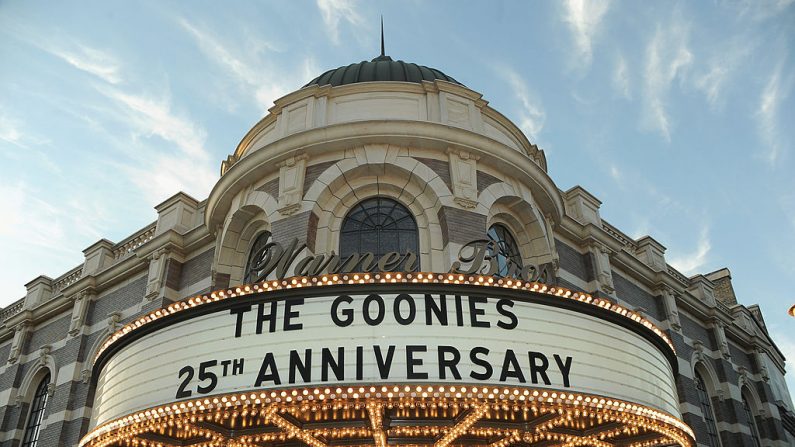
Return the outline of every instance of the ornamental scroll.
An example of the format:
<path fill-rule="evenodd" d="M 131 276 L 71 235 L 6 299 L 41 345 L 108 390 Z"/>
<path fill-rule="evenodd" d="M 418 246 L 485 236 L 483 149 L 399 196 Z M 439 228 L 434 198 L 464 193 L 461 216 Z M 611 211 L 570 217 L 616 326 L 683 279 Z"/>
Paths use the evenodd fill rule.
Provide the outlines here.
<path fill-rule="evenodd" d="M 308 246 L 294 238 L 286 247 L 273 240 L 255 248 L 251 254 L 245 277 L 255 282 L 265 281 L 271 275 L 280 280 L 288 276 L 315 276 L 325 274 L 336 274 L 358 272 L 395 272 L 398 267 L 402 267 L 400 271 L 412 272 L 418 270 L 419 262 L 418 254 L 410 250 L 403 253 L 389 252 L 377 258 L 372 252 L 354 253 L 344 258 L 332 251 L 328 254 L 308 255 L 298 261 L 299 254 Z M 470 241 L 461 247 L 456 261 L 452 263 L 449 273 L 503 277 L 508 277 L 551 284 L 555 279 L 551 265 L 520 265 L 514 262 L 504 253 L 499 242 L 489 238 Z M 501 269 L 498 258 L 508 264 Z M 501 270 L 508 273 L 504 275 L 498 275 Z"/>

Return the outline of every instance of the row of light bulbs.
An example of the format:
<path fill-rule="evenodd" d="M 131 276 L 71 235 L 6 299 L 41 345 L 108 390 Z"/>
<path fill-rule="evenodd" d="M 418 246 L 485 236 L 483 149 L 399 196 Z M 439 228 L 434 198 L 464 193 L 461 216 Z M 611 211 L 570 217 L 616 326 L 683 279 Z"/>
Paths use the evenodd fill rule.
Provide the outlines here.
<path fill-rule="evenodd" d="M 160 445 L 137 437 L 148 432 L 176 431 L 207 439 L 206 447 L 230 441 L 242 446 L 276 439 L 280 436 L 299 440 L 313 447 L 326 447 L 317 436 L 327 437 L 328 432 L 302 429 L 280 415 L 335 410 L 352 410 L 367 411 L 370 415 L 370 427 L 347 428 L 348 433 L 374 437 L 378 445 L 386 445 L 386 438 L 410 436 L 426 427 L 391 427 L 379 434 L 384 410 L 448 408 L 470 412 L 453 427 L 438 427 L 442 436 L 436 447 L 448 447 L 464 434 L 492 437 L 504 435 L 504 447 L 512 443 L 502 428 L 472 426 L 487 414 L 492 416 L 488 419 L 501 418 L 505 411 L 528 411 L 534 414 L 551 414 L 553 418 L 535 426 L 532 432 L 526 432 L 521 436 L 534 436 L 540 439 L 577 443 L 581 436 L 551 432 L 558 426 L 583 430 L 582 419 L 591 419 L 597 424 L 612 422 L 620 423 L 623 431 L 608 432 L 602 437 L 588 437 L 599 441 L 623 433 L 655 432 L 667 441 L 685 447 L 692 446 L 693 431 L 678 419 L 654 409 L 623 401 L 576 393 L 561 393 L 515 387 L 423 386 L 394 385 L 387 386 L 320 388 L 320 387 L 225 395 L 170 404 L 139 412 L 110 422 L 93 430 L 80 443 L 80 447 L 105 447 L 127 445 L 171 447 L 166 444 Z M 282 430 L 282 434 L 266 433 L 231 440 L 222 434 L 200 424 L 205 421 L 226 422 L 236 421 L 241 416 L 259 419 L 246 427 L 271 424 Z"/>

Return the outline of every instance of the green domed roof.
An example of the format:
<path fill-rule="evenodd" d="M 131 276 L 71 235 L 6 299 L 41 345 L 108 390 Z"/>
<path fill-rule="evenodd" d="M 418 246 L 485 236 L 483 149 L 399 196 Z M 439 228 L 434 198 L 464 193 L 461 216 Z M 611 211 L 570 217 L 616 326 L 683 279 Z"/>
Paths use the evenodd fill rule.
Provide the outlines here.
<path fill-rule="evenodd" d="M 439 70 L 425 66 L 399 60 L 395 61 L 389 56 L 382 55 L 372 60 L 355 63 L 330 70 L 325 72 L 305 85 L 304 87 L 315 85 L 321 86 L 326 85 L 337 86 L 365 82 L 408 82 L 419 83 L 426 81 L 442 80 L 464 86 L 462 84 Z"/>

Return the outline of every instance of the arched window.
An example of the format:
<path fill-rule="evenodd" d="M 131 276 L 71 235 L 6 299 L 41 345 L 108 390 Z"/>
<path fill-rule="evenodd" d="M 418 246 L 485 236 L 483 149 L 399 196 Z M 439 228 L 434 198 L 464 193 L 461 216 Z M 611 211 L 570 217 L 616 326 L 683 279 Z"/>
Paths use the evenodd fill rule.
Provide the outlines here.
<path fill-rule="evenodd" d="M 342 224 L 340 235 L 340 256 L 344 259 L 355 253 L 364 253 L 371 252 L 376 259 L 391 251 L 404 254 L 408 251 L 413 252 L 417 257 L 413 270 L 419 270 L 419 255 L 418 232 L 416 221 L 410 211 L 397 201 L 383 197 L 373 197 L 360 202 L 349 211 Z M 398 271 L 405 270 L 405 261 L 398 266 L 394 270 Z"/>
<path fill-rule="evenodd" d="M 266 231 L 259 234 L 256 238 L 250 250 L 245 272 L 244 277 L 244 283 L 256 282 L 259 278 L 259 269 L 257 268 L 262 261 L 261 256 L 262 255 L 261 250 L 269 241 L 271 236 L 270 232 Z"/>
<path fill-rule="evenodd" d="M 710 397 L 706 385 L 700 373 L 696 372 L 695 377 L 696 386 L 698 393 L 699 400 L 705 423 L 708 437 L 708 445 L 712 447 L 720 447 L 719 438 L 716 426 L 714 412 L 713 413 Z"/>
<path fill-rule="evenodd" d="M 495 242 L 497 252 L 491 255 L 496 256 L 499 268 L 497 275 L 501 277 L 505 277 L 518 274 L 522 269 L 523 265 L 521 255 L 514 237 L 508 229 L 503 224 L 494 224 L 489 229 L 487 233 L 489 238 Z"/>
<path fill-rule="evenodd" d="M 48 387 L 50 383 L 50 374 L 48 373 L 41 381 L 37 388 L 31 405 L 29 414 L 21 447 L 36 447 L 38 443 L 41 425 L 45 411 L 48 399 Z"/>
<path fill-rule="evenodd" d="M 744 391 L 742 394 L 742 401 L 744 409 L 748 422 L 751 432 L 751 436 L 753 440 L 754 446 L 759 447 L 761 444 L 759 431 L 756 422 L 753 411 L 749 403 L 749 397 L 747 397 L 747 392 Z"/>

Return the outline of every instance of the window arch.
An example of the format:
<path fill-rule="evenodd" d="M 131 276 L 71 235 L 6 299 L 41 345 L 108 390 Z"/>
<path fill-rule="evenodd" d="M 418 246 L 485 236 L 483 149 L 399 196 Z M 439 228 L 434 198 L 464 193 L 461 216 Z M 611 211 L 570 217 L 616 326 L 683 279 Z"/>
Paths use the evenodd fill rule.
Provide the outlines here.
<path fill-rule="evenodd" d="M 355 253 L 364 253 L 371 252 L 376 259 L 391 251 L 403 254 L 411 250 L 419 259 L 419 240 L 417 223 L 411 212 L 403 205 L 392 199 L 378 196 L 363 200 L 354 206 L 346 215 L 341 226 L 339 250 L 341 258 L 344 259 Z M 405 269 L 405 260 L 394 269 L 398 271 Z M 413 270 L 418 270 L 420 264 L 416 262 Z"/>
<path fill-rule="evenodd" d="M 256 236 L 250 250 L 244 273 L 244 283 L 250 283 L 258 280 L 259 272 L 258 268 L 260 265 L 262 260 L 260 255 L 264 246 L 268 244 L 271 236 L 270 231 L 265 231 Z"/>
<path fill-rule="evenodd" d="M 755 412 L 753 408 L 748 402 L 754 401 L 752 397 L 749 394 L 748 390 L 744 387 L 741 393 L 743 406 L 748 422 L 749 427 L 751 431 L 751 435 L 755 447 L 759 447 L 761 444 L 761 439 L 757 424 L 756 423 Z"/>
<path fill-rule="evenodd" d="M 515 239 L 509 229 L 504 224 L 496 223 L 489 228 L 487 234 L 489 238 L 496 243 L 496 252 L 491 255 L 496 257 L 498 264 L 498 270 L 497 275 L 501 277 L 505 277 L 518 274 L 522 270 L 523 266 L 522 257 Z"/>
<path fill-rule="evenodd" d="M 696 370 L 695 375 L 695 384 L 697 389 L 699 401 L 706 427 L 708 445 L 711 447 L 720 447 L 719 437 L 716 425 L 714 412 L 712 408 L 712 405 L 705 381 L 700 373 Z"/>
<path fill-rule="evenodd" d="M 40 382 L 35 392 L 30 408 L 28 419 L 25 430 L 21 447 L 36 447 L 38 444 L 41 426 L 48 401 L 48 392 L 50 381 L 50 375 L 48 372 Z"/>

